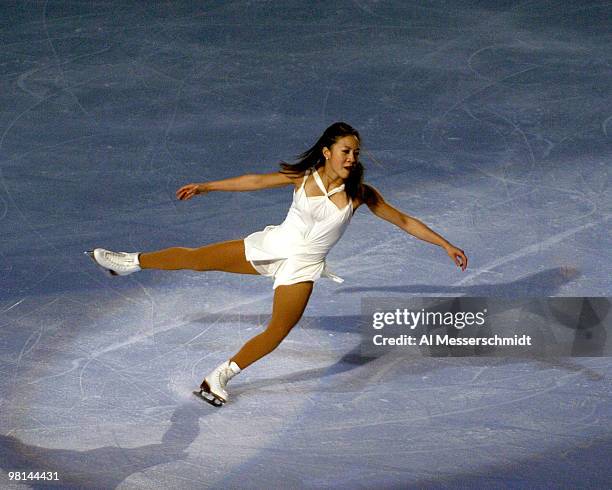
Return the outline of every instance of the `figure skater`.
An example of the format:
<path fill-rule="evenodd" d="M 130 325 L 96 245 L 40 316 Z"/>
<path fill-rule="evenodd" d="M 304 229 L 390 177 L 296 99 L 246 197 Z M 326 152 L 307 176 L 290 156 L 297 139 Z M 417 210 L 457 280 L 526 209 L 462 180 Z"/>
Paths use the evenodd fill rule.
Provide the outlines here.
<path fill-rule="evenodd" d="M 206 376 L 196 394 L 215 406 L 220 406 L 229 399 L 226 386 L 231 378 L 276 348 L 301 318 L 311 294 L 314 282 L 322 276 L 338 282 L 343 280 L 328 270 L 325 261 L 326 255 L 342 235 L 355 211 L 364 203 L 376 215 L 420 239 L 442 247 L 459 268 L 466 270 L 468 260 L 464 252 L 433 231 L 420 221 L 391 206 L 373 186 L 363 183 L 363 167 L 359 160 L 360 134 L 347 123 L 337 122 L 328 127 L 313 147 L 301 154 L 296 164 L 280 163 L 280 171 L 266 174 L 250 174 L 217 181 L 187 184 L 176 191 L 178 200 L 187 200 L 197 195 L 218 191 L 250 191 L 294 185 L 293 201 L 284 222 L 277 226 L 270 226 L 243 239 L 211 244 L 198 248 L 174 247 L 158 251 L 142 253 L 114 252 L 99 248 L 87 252 L 97 264 L 112 275 L 126 275 L 143 269 L 217 271 L 268 276 L 274 279 L 274 294 L 272 316 L 266 330 L 247 341 L 237 353 Z"/>

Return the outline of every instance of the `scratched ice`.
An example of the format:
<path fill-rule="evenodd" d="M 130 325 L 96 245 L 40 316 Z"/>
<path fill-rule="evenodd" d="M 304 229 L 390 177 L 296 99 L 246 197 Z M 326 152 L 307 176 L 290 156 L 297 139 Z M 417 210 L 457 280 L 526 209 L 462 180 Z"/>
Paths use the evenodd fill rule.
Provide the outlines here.
<path fill-rule="evenodd" d="M 547 362 L 513 359 L 409 358 L 400 351 L 374 359 L 360 358 L 358 324 L 361 297 L 394 295 L 549 296 L 612 296 L 609 175 L 612 146 L 610 3 L 599 1 L 536 0 L 531 2 L 427 1 L 235 2 L 5 2 L 0 7 L 0 227 L 0 487 L 21 488 L 7 476 L 12 471 L 57 471 L 61 487 L 128 488 L 298 488 L 609 487 L 611 439 L 610 361 L 606 358 L 578 358 Z M 359 209 L 346 235 L 329 256 L 330 268 L 347 279 L 343 285 L 319 281 L 303 319 L 277 351 L 245 371 L 230 384 L 232 402 L 218 411 L 191 398 L 203 376 L 266 325 L 273 297 L 270 280 L 218 273 L 152 272 L 111 279 L 101 275 L 81 252 L 93 246 L 132 251 L 235 239 L 283 219 L 292 196 L 287 188 L 252 193 L 218 194 L 178 203 L 173 192 L 184 183 L 274 170 L 276 163 L 306 149 L 328 123 L 345 120 L 361 130 L 367 178 L 392 204 L 416 216 L 466 250 L 471 262 L 466 274 L 454 269 L 445 254 Z"/>

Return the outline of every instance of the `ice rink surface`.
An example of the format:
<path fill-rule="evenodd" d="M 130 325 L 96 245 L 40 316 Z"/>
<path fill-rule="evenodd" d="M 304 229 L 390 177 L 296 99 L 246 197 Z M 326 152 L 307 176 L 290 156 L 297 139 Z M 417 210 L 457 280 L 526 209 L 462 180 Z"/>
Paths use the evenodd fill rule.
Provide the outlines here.
<path fill-rule="evenodd" d="M 2 2 L 0 10 L 0 488 L 24 488 L 8 478 L 9 472 L 57 471 L 57 487 L 139 489 L 272 488 L 609 488 L 612 426 L 610 358 L 519 359 L 410 357 L 398 350 L 376 358 L 361 357 L 359 323 L 361 298 L 423 296 L 612 296 L 610 157 L 612 150 L 611 3 L 603 1 L 327 1 L 236 1 L 192 2 L 55 1 Z M 344 237 L 328 256 L 330 268 L 347 280 L 343 285 L 319 280 L 303 319 L 276 351 L 240 374 L 230 385 L 231 402 L 218 410 L 190 395 L 206 373 L 264 328 L 271 308 L 272 283 L 268 278 L 212 273 L 148 271 L 112 280 L 101 274 L 81 252 L 94 246 L 135 252 L 235 239 L 283 220 L 291 200 L 291 188 L 245 193 L 212 194 L 181 203 L 173 195 L 182 184 L 275 170 L 278 160 L 290 160 L 313 144 L 326 126 L 341 119 L 360 129 L 366 177 L 394 205 L 420 219 L 468 253 L 471 267 L 462 274 L 439 248 L 418 241 L 360 207 Z M 28 481 L 29 488 L 46 488 L 50 482 Z"/>

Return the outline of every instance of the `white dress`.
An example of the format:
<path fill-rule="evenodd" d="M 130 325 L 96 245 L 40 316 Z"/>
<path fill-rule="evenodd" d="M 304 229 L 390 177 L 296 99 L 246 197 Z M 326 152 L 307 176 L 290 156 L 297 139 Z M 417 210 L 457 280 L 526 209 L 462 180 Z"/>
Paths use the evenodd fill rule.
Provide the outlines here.
<path fill-rule="evenodd" d="M 300 188 L 293 195 L 293 202 L 283 223 L 279 225 L 267 226 L 264 230 L 251 234 L 244 239 L 246 258 L 260 274 L 274 278 L 274 289 L 281 285 L 288 285 L 306 281 L 314 281 L 323 276 L 338 282 L 344 281 L 327 270 L 325 260 L 327 253 L 342 236 L 353 214 L 352 200 L 341 210 L 328 197 L 345 189 L 343 184 L 328 193 L 325 188 L 317 171 L 313 168 L 307 171 Z M 324 195 L 307 197 L 305 190 L 305 182 L 311 173 Z"/>

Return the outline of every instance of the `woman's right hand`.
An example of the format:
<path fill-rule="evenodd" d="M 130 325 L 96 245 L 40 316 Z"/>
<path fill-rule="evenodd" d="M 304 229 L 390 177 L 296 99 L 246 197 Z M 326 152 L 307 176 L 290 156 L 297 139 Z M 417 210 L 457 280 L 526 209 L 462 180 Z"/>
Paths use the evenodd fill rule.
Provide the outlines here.
<path fill-rule="evenodd" d="M 190 183 L 182 187 L 176 191 L 176 197 L 180 200 L 187 200 L 193 197 L 198 194 L 202 194 L 207 192 L 205 189 L 203 184 Z"/>

